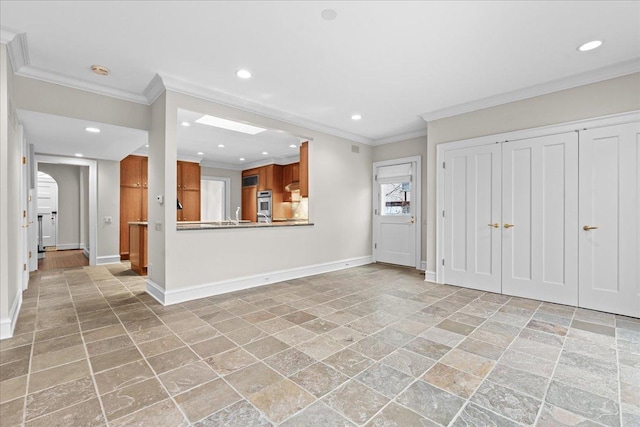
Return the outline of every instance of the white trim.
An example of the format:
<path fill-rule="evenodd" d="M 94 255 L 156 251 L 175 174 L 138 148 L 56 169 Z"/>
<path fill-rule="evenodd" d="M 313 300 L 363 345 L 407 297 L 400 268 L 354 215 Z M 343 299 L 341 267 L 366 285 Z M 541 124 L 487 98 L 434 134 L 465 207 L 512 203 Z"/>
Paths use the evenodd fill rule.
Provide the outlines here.
<path fill-rule="evenodd" d="M 436 282 L 436 272 L 432 271 L 425 271 L 425 281 L 432 282 Z"/>
<path fill-rule="evenodd" d="M 146 279 L 146 292 L 163 305 L 169 305 L 236 291 L 319 274 L 360 266 L 372 263 L 371 256 L 360 257 L 284 270 L 276 271 L 204 284 L 181 289 L 166 291 L 149 279 Z"/>
<path fill-rule="evenodd" d="M 427 266 L 427 262 L 426 260 L 422 260 L 420 263 L 420 267 L 419 269 L 426 272 Z"/>
<path fill-rule="evenodd" d="M 427 122 L 466 113 L 534 97 L 586 85 L 631 74 L 640 71 L 640 60 L 634 59 L 613 65 L 555 80 L 513 91 L 437 110 L 418 115 Z"/>
<path fill-rule="evenodd" d="M 306 128 L 335 136 L 369 145 L 373 143 L 372 139 L 331 127 L 302 117 L 295 114 L 284 111 L 237 96 L 220 91 L 200 86 L 191 82 L 165 75 L 161 75 L 165 88 L 172 91 L 208 101 L 228 106 Z"/>
<path fill-rule="evenodd" d="M 89 252 L 88 248 L 84 247 L 83 250 L 83 255 L 87 258 L 89 259 L 90 257 L 90 250 Z"/>
<path fill-rule="evenodd" d="M 20 33 L 14 35 L 13 39 L 7 43 L 8 53 L 11 60 L 12 70 L 13 68 L 14 74 L 18 70 L 24 66 L 29 64 L 29 55 L 27 39 L 26 33 Z"/>
<path fill-rule="evenodd" d="M 211 161 L 207 160 L 203 160 L 200 162 L 200 166 L 203 167 L 216 168 L 221 169 L 241 171 L 247 169 L 244 165 L 237 165 Z"/>
<path fill-rule="evenodd" d="M 65 244 L 56 244 L 56 250 L 71 250 L 84 249 L 84 245 L 81 243 L 67 243 Z"/>
<path fill-rule="evenodd" d="M 436 255 L 436 283 L 444 283 L 442 264 L 443 255 L 444 233 L 441 213 L 444 208 L 444 170 L 442 166 L 446 151 L 477 146 L 513 141 L 595 128 L 640 121 L 640 110 L 623 113 L 591 118 L 570 122 L 539 127 L 491 135 L 451 142 L 441 143 L 436 146 L 437 151 L 436 170 Z"/>
<path fill-rule="evenodd" d="M 372 140 L 374 141 L 370 145 L 375 146 L 402 141 L 419 137 L 427 136 L 428 133 L 426 128 L 401 134 L 384 138 Z"/>
<path fill-rule="evenodd" d="M 422 233 L 421 229 L 422 219 L 422 199 L 422 186 L 423 184 L 421 174 L 422 169 L 421 162 L 421 155 L 374 162 L 372 166 L 372 186 L 374 190 L 372 193 L 372 216 L 375 216 L 375 211 L 378 207 L 375 195 L 377 194 L 376 171 L 377 167 L 406 163 L 416 163 L 416 169 L 413 175 L 413 182 L 416 188 L 412 190 L 412 202 L 415 206 L 414 214 L 416 227 L 416 235 L 415 260 L 413 265 L 416 269 L 420 269 L 422 261 L 421 258 L 422 241 L 421 243 Z M 372 220 L 372 260 L 376 263 L 376 250 L 375 245 L 377 241 L 377 228 L 375 225 L 375 220 Z"/>
<path fill-rule="evenodd" d="M 100 265 L 111 264 L 120 263 L 121 261 L 120 255 L 119 254 L 117 255 L 111 255 L 101 256 L 97 257 L 96 261 L 96 265 Z"/>
<path fill-rule="evenodd" d="M 154 103 L 160 95 L 165 92 L 166 88 L 165 87 L 161 76 L 156 73 L 143 92 L 143 94 L 147 100 L 150 105 Z"/>
<path fill-rule="evenodd" d="M 10 43 L 19 33 L 17 30 L 12 29 L 5 26 L 0 26 L 0 42 L 6 44 Z"/>
<path fill-rule="evenodd" d="M 89 166 L 89 254 L 89 262 L 92 266 L 96 265 L 97 252 L 96 249 L 98 246 L 97 226 L 98 222 L 97 213 L 97 162 L 96 160 L 45 155 L 35 155 L 36 169 L 38 162 L 58 164 L 66 164 L 80 166 Z"/>
<path fill-rule="evenodd" d="M 13 336 L 14 331 L 22 302 L 22 292 L 23 291 L 19 290 L 9 312 L 9 316 L 0 320 L 0 340 L 10 338 Z"/>

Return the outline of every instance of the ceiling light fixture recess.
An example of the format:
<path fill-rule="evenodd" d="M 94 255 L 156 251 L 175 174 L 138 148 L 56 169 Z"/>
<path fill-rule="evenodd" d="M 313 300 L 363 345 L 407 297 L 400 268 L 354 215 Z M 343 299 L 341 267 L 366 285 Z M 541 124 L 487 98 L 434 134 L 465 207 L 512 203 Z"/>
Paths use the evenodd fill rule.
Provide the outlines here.
<path fill-rule="evenodd" d="M 251 72 L 245 69 L 241 69 L 236 72 L 236 74 L 237 76 L 242 79 L 247 79 L 251 78 L 252 75 Z"/>
<path fill-rule="evenodd" d="M 336 10 L 332 9 L 326 9 L 321 12 L 321 17 L 325 20 L 333 20 L 337 17 L 337 13 Z"/>
<path fill-rule="evenodd" d="M 75 156 L 78 157 L 83 157 L 83 154 L 79 153 L 76 153 Z"/>
<path fill-rule="evenodd" d="M 296 148 L 298 147 L 294 144 L 292 144 L 288 147 L 292 148 Z"/>
<path fill-rule="evenodd" d="M 190 125 L 190 123 L 185 121 L 181 122 L 181 125 L 185 127 L 189 127 Z"/>
<path fill-rule="evenodd" d="M 357 121 L 357 120 L 361 120 L 362 118 L 363 117 L 359 114 L 355 114 L 351 116 L 351 119 Z"/>
<path fill-rule="evenodd" d="M 110 74 L 110 70 L 106 67 L 101 65 L 92 65 L 90 70 L 96 74 L 103 76 L 106 76 Z"/>
<path fill-rule="evenodd" d="M 264 155 L 268 155 L 269 153 L 265 151 L 261 153 Z"/>
<path fill-rule="evenodd" d="M 85 127 L 85 131 L 92 133 L 99 133 L 102 131 L 98 128 L 94 127 Z"/>
<path fill-rule="evenodd" d="M 148 148 L 149 148 L 149 144 L 146 144 L 145 147 Z"/>
<path fill-rule="evenodd" d="M 225 147 L 224 144 L 218 144 L 218 148 L 224 148 Z"/>
<path fill-rule="evenodd" d="M 245 161 L 245 158 L 239 158 L 240 161 Z"/>
<path fill-rule="evenodd" d="M 583 44 L 578 47 L 577 49 L 582 52 L 585 52 L 596 49 L 602 45 L 602 41 L 598 40 L 594 40 Z"/>
<path fill-rule="evenodd" d="M 197 155 L 201 156 L 205 154 L 202 152 L 197 152 Z"/>
<path fill-rule="evenodd" d="M 253 135 L 266 131 L 266 129 L 230 120 L 220 118 L 214 116 L 206 115 L 196 120 L 196 123 L 203 124 L 211 126 L 234 131 L 248 134 Z"/>

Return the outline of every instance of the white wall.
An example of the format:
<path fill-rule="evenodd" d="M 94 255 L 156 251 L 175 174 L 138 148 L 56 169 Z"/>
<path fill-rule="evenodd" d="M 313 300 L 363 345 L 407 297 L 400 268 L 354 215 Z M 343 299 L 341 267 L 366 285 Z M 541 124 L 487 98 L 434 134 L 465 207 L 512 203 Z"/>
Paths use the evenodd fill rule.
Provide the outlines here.
<path fill-rule="evenodd" d="M 0 338 L 6 338 L 12 336 L 16 318 L 20 307 L 21 295 L 22 254 L 17 248 L 21 247 L 20 231 L 21 227 L 21 212 L 22 204 L 20 200 L 21 164 L 21 148 L 18 136 L 18 122 L 15 110 L 14 93 L 13 87 L 14 79 L 6 44 L 0 42 Z"/>
<path fill-rule="evenodd" d="M 98 194 L 97 201 L 97 231 L 98 243 L 97 251 L 98 263 L 106 259 L 109 261 L 115 261 L 119 260 L 119 230 L 120 208 L 120 166 L 119 162 L 104 160 L 97 161 L 97 190 Z M 107 223 L 104 217 L 111 217 L 112 223 Z"/>
<path fill-rule="evenodd" d="M 421 237 L 421 259 L 424 263 L 426 259 L 427 235 L 426 219 L 427 203 L 427 186 L 424 179 L 427 175 L 427 135 L 410 139 L 381 145 L 373 147 L 373 162 L 396 159 L 406 157 L 421 156 L 421 174 L 422 178 L 421 187 L 421 216 L 422 220 Z"/>
<path fill-rule="evenodd" d="M 176 196 L 176 117 L 178 108 L 256 124 L 263 127 L 282 130 L 303 137 L 311 138 L 309 149 L 309 182 L 311 219 L 315 225 L 302 227 L 190 231 L 176 232 L 176 209 L 149 210 L 150 225 L 149 254 L 154 263 L 150 279 L 156 283 L 161 277 L 155 273 L 157 259 L 164 260 L 164 282 L 159 286 L 168 292 L 180 291 L 190 287 L 279 271 L 356 258 L 371 258 L 371 174 L 372 148 L 367 146 L 244 111 L 173 92 L 166 92 L 167 115 L 153 113 L 151 125 L 150 170 L 163 167 L 165 176 L 161 180 L 166 200 L 173 200 Z M 165 130 L 165 147 L 154 147 L 155 143 L 162 144 L 162 137 L 154 138 L 156 119 Z M 164 234 L 166 257 L 162 258 L 153 254 L 161 247 L 154 243 L 162 240 L 151 236 Z M 153 230 L 155 220 L 165 220 L 165 231 L 161 233 Z M 360 154 L 352 153 L 351 144 L 360 146 Z M 150 193 L 155 194 L 157 190 L 150 188 Z M 156 153 L 166 158 L 156 158 Z"/>
<path fill-rule="evenodd" d="M 82 202 L 80 166 L 61 164 L 38 163 L 38 170 L 48 174 L 58 183 L 57 247 L 61 249 L 78 249 L 82 247 L 83 243 L 83 228 L 88 221 L 88 210 L 83 212 L 81 205 Z M 81 213 L 85 213 L 87 216 L 81 220 Z M 86 167 L 87 171 L 88 176 L 88 167 Z"/>
<path fill-rule="evenodd" d="M 427 182 L 427 270 L 435 271 L 436 251 L 436 146 L 441 143 L 506 132 L 561 123 L 631 111 L 640 110 L 640 72 L 630 75 L 506 104 L 434 121 L 428 123 Z"/>
<path fill-rule="evenodd" d="M 201 169 L 201 176 L 223 177 L 230 179 L 230 209 L 231 217 L 235 219 L 235 211 L 238 206 L 241 206 L 242 194 L 242 171 L 202 166 Z"/>

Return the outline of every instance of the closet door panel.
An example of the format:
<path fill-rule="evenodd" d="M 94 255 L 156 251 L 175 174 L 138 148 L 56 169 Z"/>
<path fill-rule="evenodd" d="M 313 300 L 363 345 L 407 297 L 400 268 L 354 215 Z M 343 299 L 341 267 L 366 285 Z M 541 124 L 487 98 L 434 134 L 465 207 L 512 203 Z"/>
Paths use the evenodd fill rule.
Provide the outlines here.
<path fill-rule="evenodd" d="M 579 305 L 582 307 L 640 317 L 640 134 L 640 124 L 634 123 L 581 131 L 580 152 L 580 229 L 579 233 L 580 273 Z"/>
<path fill-rule="evenodd" d="M 503 144 L 503 174 L 502 285 L 503 293 L 518 296 L 565 304 L 577 305 L 577 287 L 577 252 L 578 134 L 573 132 L 510 142 Z"/>
<path fill-rule="evenodd" d="M 496 144 L 490 145 L 450 151 L 445 152 L 445 172 L 444 261 L 444 279 L 446 283 L 493 292 L 500 292 L 500 230 L 491 225 L 500 222 L 500 200 L 501 172 L 500 147 Z"/>

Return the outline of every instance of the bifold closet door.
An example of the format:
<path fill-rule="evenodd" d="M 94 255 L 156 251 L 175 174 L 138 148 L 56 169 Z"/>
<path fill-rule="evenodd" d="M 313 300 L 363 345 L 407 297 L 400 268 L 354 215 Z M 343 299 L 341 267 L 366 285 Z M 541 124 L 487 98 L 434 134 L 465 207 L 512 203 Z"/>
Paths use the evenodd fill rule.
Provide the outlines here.
<path fill-rule="evenodd" d="M 449 151 L 445 152 L 445 209 L 443 221 L 444 227 L 444 262 L 443 271 L 445 283 L 499 293 L 501 292 L 500 251 L 501 167 L 501 154 L 500 143 L 482 146 Z"/>
<path fill-rule="evenodd" d="M 502 292 L 506 294 L 577 306 L 578 295 L 578 132 L 561 134 L 503 143 L 502 227 Z"/>
<path fill-rule="evenodd" d="M 587 308 L 640 317 L 640 123 L 632 123 L 588 130 L 580 133 L 580 196 L 579 229 L 580 277 L 579 306 Z"/>

